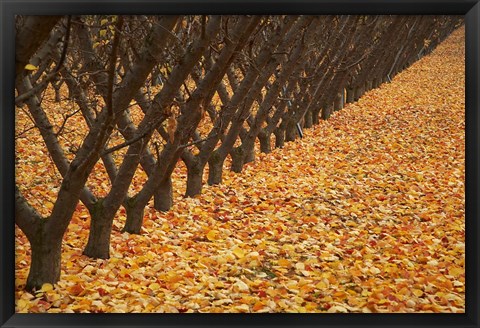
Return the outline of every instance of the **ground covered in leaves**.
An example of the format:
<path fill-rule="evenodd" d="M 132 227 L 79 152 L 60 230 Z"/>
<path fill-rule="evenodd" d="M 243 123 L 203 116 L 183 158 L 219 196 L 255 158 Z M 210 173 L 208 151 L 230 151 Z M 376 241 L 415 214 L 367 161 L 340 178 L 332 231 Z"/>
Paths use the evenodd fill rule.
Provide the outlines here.
<path fill-rule="evenodd" d="M 148 209 L 142 236 L 120 233 L 125 217 L 121 210 L 114 224 L 110 260 L 93 260 L 81 255 L 88 236 L 89 217 L 84 207 L 80 205 L 65 236 L 63 250 L 61 282 L 54 286 L 47 284 L 35 295 L 23 291 L 28 271 L 30 251 L 25 237 L 17 228 L 16 243 L 16 311 L 21 312 L 393 312 L 465 312 L 464 239 L 464 157 L 464 29 L 459 29 L 432 53 L 395 77 L 393 81 L 365 94 L 360 101 L 350 105 L 319 125 L 305 131 L 305 137 L 267 155 L 261 154 L 238 175 L 225 170 L 223 185 L 205 187 L 202 196 L 187 200 L 181 196 L 185 186 L 185 168 L 180 165 L 175 172 L 175 206 L 167 214 Z M 17 178 L 30 201 L 40 200 L 47 212 L 51 206 L 47 199 L 55 195 L 55 185 L 44 188 L 53 168 L 43 150 L 27 137 L 17 139 L 19 155 Z M 101 190 L 107 179 L 90 182 Z M 17 130 L 27 126 L 18 118 Z"/>

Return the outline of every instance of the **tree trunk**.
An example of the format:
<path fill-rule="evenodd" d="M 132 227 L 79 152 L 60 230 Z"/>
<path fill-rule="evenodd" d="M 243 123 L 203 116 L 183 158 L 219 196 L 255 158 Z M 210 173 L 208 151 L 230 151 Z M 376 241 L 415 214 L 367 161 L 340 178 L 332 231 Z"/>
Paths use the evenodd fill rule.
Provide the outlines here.
<path fill-rule="evenodd" d="M 46 240 L 42 239 L 37 242 L 31 243 L 31 262 L 29 274 L 27 279 L 26 288 L 27 291 L 37 290 L 41 288 L 44 283 L 49 283 L 53 284 L 59 281 L 61 270 L 61 252 L 62 240 Z"/>
<path fill-rule="evenodd" d="M 342 109 L 343 109 L 344 104 L 343 101 L 343 95 L 342 93 L 338 93 L 334 101 L 333 109 L 334 111 L 338 111 Z"/>
<path fill-rule="evenodd" d="M 274 132 L 275 138 L 275 147 L 278 148 L 283 148 L 285 143 L 285 130 L 281 127 L 277 127 Z"/>
<path fill-rule="evenodd" d="M 308 110 L 305 115 L 305 121 L 304 128 L 309 129 L 307 128 L 311 128 L 313 124 L 312 113 L 310 110 Z"/>
<path fill-rule="evenodd" d="M 187 184 L 185 196 L 188 197 L 193 197 L 197 195 L 201 194 L 203 185 L 203 182 L 202 182 L 204 166 L 203 166 L 198 163 L 195 163 L 187 167 Z"/>
<path fill-rule="evenodd" d="M 135 199 L 130 197 L 124 204 L 126 211 L 126 220 L 124 228 L 121 231 L 126 232 L 133 234 L 140 234 L 143 223 L 144 213 L 144 207 L 140 206 L 136 206 Z"/>
<path fill-rule="evenodd" d="M 353 103 L 355 98 L 354 88 L 348 87 L 346 89 L 346 103 Z"/>
<path fill-rule="evenodd" d="M 254 142 L 250 145 L 252 146 L 245 147 L 244 152 L 244 164 L 252 162 L 256 161 L 255 160 L 255 144 Z"/>
<path fill-rule="evenodd" d="M 364 93 L 364 89 L 363 84 L 362 85 L 358 85 L 355 89 L 355 93 L 354 98 L 355 101 L 358 101 L 363 94 Z"/>
<path fill-rule="evenodd" d="M 260 132 L 258 136 L 260 143 L 260 151 L 263 153 L 267 154 L 271 152 L 271 146 L 270 137 L 270 133 L 266 133 L 266 132 L 262 130 Z"/>
<path fill-rule="evenodd" d="M 209 167 L 209 171 L 208 184 L 211 185 L 219 184 L 222 182 L 223 166 L 223 161 L 218 158 L 218 157 L 215 152 L 214 152 L 208 162 Z"/>
<path fill-rule="evenodd" d="M 365 92 L 373 89 L 373 84 L 372 80 L 367 80 L 366 85 L 365 83 L 366 87 Z"/>
<path fill-rule="evenodd" d="M 83 252 L 83 254 L 89 257 L 94 258 L 107 259 L 109 258 L 110 242 L 110 238 L 112 226 L 112 220 L 107 220 L 103 212 L 103 200 L 99 200 L 94 206 L 94 210 L 90 212 L 91 216 L 91 220 L 89 236 L 87 244 Z"/>
<path fill-rule="evenodd" d="M 322 118 L 323 120 L 327 120 L 330 116 L 332 111 L 332 105 L 327 105 L 329 106 L 324 106 L 323 110 L 322 111 Z"/>
<path fill-rule="evenodd" d="M 173 190 L 171 176 L 170 174 L 169 176 L 163 179 L 158 187 L 156 192 L 154 195 L 154 208 L 159 211 L 165 212 L 169 210 L 173 205 Z"/>
<path fill-rule="evenodd" d="M 290 141 L 294 141 L 297 137 L 297 128 L 295 122 L 292 120 L 288 122 L 285 133 L 285 141 L 290 142 Z"/>
<path fill-rule="evenodd" d="M 311 111 L 312 122 L 312 126 L 314 125 L 318 125 L 319 123 L 319 116 L 321 108 L 317 105 L 318 106 L 314 106 Z"/>
<path fill-rule="evenodd" d="M 233 148 L 230 154 L 232 158 L 231 170 L 237 173 L 241 173 L 243 167 L 245 155 L 243 147 L 240 146 L 238 147 Z"/>

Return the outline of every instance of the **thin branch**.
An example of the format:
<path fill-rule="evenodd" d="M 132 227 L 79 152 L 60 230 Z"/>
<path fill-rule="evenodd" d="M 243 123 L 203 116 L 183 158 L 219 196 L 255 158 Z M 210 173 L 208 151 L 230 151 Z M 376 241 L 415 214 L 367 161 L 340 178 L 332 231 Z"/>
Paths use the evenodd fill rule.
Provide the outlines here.
<path fill-rule="evenodd" d="M 130 145 L 142 139 L 147 136 L 150 132 L 150 128 L 143 133 L 123 143 L 113 147 L 107 149 L 103 151 L 100 155 L 103 156 L 120 149 Z"/>
<path fill-rule="evenodd" d="M 182 145 L 180 145 L 176 148 L 179 149 L 189 147 L 197 144 L 202 143 L 209 140 L 210 139 L 216 138 L 218 134 L 214 134 L 204 139 L 194 141 L 190 143 Z"/>
<path fill-rule="evenodd" d="M 112 51 L 110 57 L 110 64 L 108 70 L 107 100 L 106 100 L 107 110 L 110 116 L 114 117 L 113 106 L 113 88 L 115 71 L 117 58 L 118 47 L 120 40 L 120 36 L 123 23 L 123 16 L 119 16 L 116 25 L 116 29 L 112 46 Z"/>
<path fill-rule="evenodd" d="M 44 78 L 41 82 L 31 89 L 25 93 L 15 98 L 15 104 L 20 105 L 23 101 L 27 99 L 33 95 L 45 89 L 48 84 L 56 75 L 63 67 L 62 67 L 66 57 L 66 52 L 67 52 L 70 35 L 71 23 L 71 16 L 68 16 L 66 30 L 64 45 L 59 62 L 57 64 L 54 70 Z"/>
<path fill-rule="evenodd" d="M 73 112 L 64 116 L 64 119 L 61 126 L 57 132 L 54 135 L 58 137 L 64 128 L 66 123 L 68 120 L 70 118 L 76 114 L 80 111 L 82 110 L 80 109 L 78 109 Z"/>

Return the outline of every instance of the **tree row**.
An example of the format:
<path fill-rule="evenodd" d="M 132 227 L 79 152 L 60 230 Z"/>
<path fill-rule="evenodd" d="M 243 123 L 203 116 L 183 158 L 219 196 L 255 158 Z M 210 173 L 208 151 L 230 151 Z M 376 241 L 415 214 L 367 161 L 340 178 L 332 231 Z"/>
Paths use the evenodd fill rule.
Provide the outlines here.
<path fill-rule="evenodd" d="M 168 16 L 16 16 L 16 108 L 26 108 L 44 142 L 44 146 L 62 179 L 49 217 L 42 217 L 25 195 L 28 191 L 21 185 L 15 186 L 15 222 L 29 240 L 31 247 L 31 264 L 26 286 L 27 290 L 38 289 L 46 282 L 55 283 L 60 279 L 62 241 L 79 201 L 87 208 L 91 219 L 89 235 L 83 254 L 93 258 L 109 258 L 110 237 L 115 216 L 122 206 L 126 212 L 124 231 L 139 234 L 143 223 L 145 208 L 153 197 L 156 210 L 168 211 L 173 203 L 172 174 L 178 162 L 183 161 L 187 169 L 185 197 L 201 194 L 204 174 L 208 166 L 208 184 L 220 184 L 227 157 L 231 159 L 231 171 L 240 172 L 245 164 L 254 161 L 257 149 L 265 153 L 303 136 L 303 130 L 325 119 L 348 103 L 356 101 L 367 91 L 392 80 L 394 76 L 431 51 L 462 23 L 461 17 L 451 16 Z M 80 115 L 88 128 L 80 145 L 74 150 L 63 145 L 62 136 L 65 130 L 74 128 L 68 119 L 74 115 Z M 101 197 L 87 187 L 87 181 L 98 161 L 102 163 L 110 181 L 110 189 Z M 56 100 L 65 110 L 63 122 L 55 122 L 43 94 L 54 89 Z M 139 167 L 149 176 L 136 193 L 128 192 Z"/>

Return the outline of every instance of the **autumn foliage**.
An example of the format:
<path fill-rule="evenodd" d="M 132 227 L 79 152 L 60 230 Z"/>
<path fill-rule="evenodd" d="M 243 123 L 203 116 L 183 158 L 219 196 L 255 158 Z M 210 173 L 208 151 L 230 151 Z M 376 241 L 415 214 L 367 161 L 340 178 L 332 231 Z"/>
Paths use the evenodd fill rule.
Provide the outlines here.
<path fill-rule="evenodd" d="M 465 103 L 464 28 L 456 30 L 431 53 L 397 74 L 390 83 L 383 83 L 311 127 L 302 131 L 305 135 L 267 153 L 260 151 L 260 142 L 255 140 L 256 160 L 244 164 L 241 173 L 231 172 L 232 154 L 224 162 L 221 184 L 204 185 L 201 194 L 185 198 L 187 168 L 179 153 L 171 177 L 172 204 L 168 211 L 156 211 L 152 198 L 145 208 L 140 234 L 125 232 L 128 200 L 121 205 L 113 220 L 108 258 L 93 258 L 83 254 L 92 225 L 91 212 L 81 201 L 77 204 L 62 240 L 61 277 L 57 284 L 46 283 L 32 292 L 25 290 L 32 252 L 26 235 L 16 226 L 16 312 L 82 313 L 127 312 L 247 312 L 465 312 Z M 39 129 L 32 128 L 32 116 L 24 105 L 19 104 L 16 117 L 16 181 L 27 201 L 47 218 L 52 212 L 63 179 L 46 148 Z M 58 139 L 70 161 L 75 157 L 90 129 L 83 115 L 67 96 L 67 85 L 60 88 L 63 101 L 55 102 L 55 89 L 48 87 L 42 101 L 58 133 Z M 175 129 L 182 124 L 180 111 L 175 106 L 165 118 L 165 136 L 156 130 L 147 149 L 160 160 L 162 137 L 169 143 L 189 141 L 188 149 L 193 155 L 198 154 L 194 139 L 186 138 Z M 107 196 L 113 184 L 103 161 L 96 161 L 85 185 L 99 199 Z M 128 188 L 128 195 L 140 193 L 149 176 L 143 164 L 137 167 Z M 216 122 L 203 112 L 198 118 L 200 138 L 206 138 Z M 136 125 L 147 115 L 139 106 L 131 106 L 129 116 Z M 112 155 L 112 160 L 119 166 L 130 151 L 124 148 Z M 113 133 L 109 142 L 110 147 L 126 142 L 120 133 Z M 208 165 L 202 175 L 203 183 L 209 179 Z M 212 102 L 222 103 L 220 93 L 215 93 Z M 187 82 L 196 85 L 192 75 Z M 236 42 L 244 42 L 240 34 Z"/>

